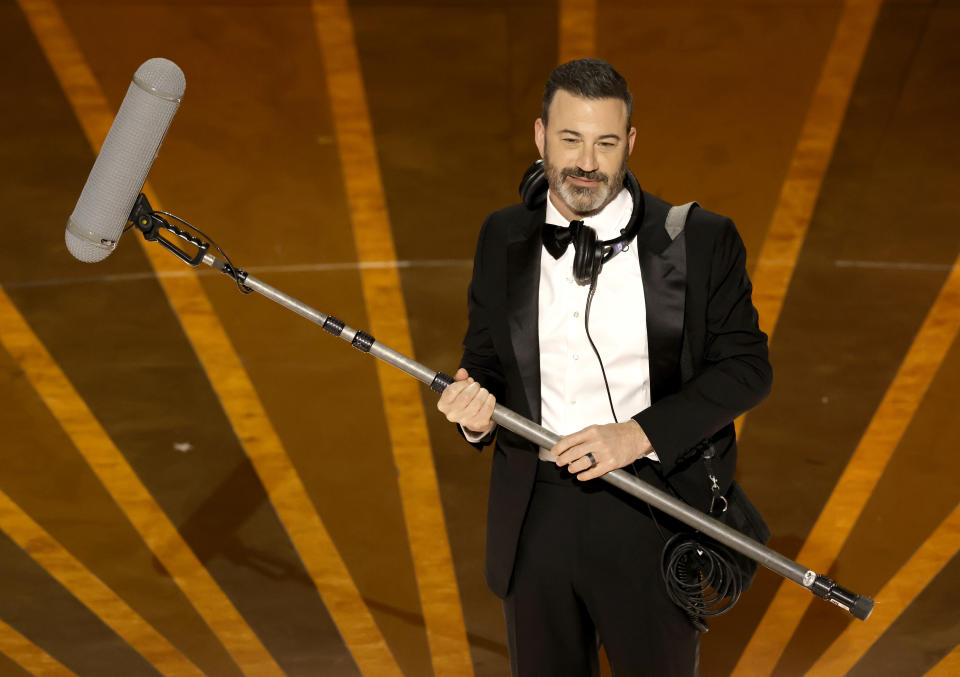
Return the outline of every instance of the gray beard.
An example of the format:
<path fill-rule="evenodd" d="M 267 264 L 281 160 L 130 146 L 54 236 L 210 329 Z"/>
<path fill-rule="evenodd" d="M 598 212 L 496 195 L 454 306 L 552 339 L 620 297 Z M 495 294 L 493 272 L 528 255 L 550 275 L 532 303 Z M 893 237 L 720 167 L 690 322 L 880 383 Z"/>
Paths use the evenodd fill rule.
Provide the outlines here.
<path fill-rule="evenodd" d="M 577 168 L 558 168 L 550 162 L 549 155 L 544 152 L 544 169 L 550 190 L 558 195 L 576 216 L 582 219 L 597 214 L 619 194 L 623 187 L 627 166 L 625 153 L 619 169 L 611 181 L 609 176 L 598 171 L 585 172 Z M 603 181 L 602 184 L 594 188 L 570 184 L 565 181 L 567 176 Z"/>

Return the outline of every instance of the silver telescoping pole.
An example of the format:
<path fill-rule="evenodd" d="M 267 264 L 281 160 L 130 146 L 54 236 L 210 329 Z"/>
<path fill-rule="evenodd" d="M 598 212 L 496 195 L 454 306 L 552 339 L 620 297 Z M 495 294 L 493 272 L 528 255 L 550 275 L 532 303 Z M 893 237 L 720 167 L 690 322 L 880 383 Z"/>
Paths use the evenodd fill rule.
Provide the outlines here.
<path fill-rule="evenodd" d="M 844 609 L 860 620 L 865 620 L 873 609 L 873 600 L 840 587 L 832 580 L 805 567 L 623 470 L 617 469 L 604 474 L 600 478 L 627 493 L 646 502 L 728 547 L 756 561 L 768 569 L 806 588 L 816 595 Z M 440 394 L 453 380 L 450 376 L 432 369 L 376 341 L 373 336 L 348 326 L 338 319 L 320 312 L 239 269 L 234 269 L 208 252 L 202 256 L 202 262 L 232 277 L 245 286 L 321 326 L 324 330 L 349 342 L 355 347 L 405 372 Z M 541 447 L 549 448 L 555 445 L 561 437 L 498 403 L 491 417 L 495 422 Z"/>

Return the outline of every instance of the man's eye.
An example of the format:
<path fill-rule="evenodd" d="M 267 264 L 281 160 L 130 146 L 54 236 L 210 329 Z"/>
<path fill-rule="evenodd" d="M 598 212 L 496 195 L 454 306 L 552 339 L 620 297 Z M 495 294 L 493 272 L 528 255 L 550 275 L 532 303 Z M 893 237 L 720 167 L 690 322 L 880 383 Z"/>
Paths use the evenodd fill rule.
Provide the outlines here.
<path fill-rule="evenodd" d="M 574 138 L 563 138 L 562 141 L 566 143 L 574 143 L 578 142 L 578 139 Z"/>
<path fill-rule="evenodd" d="M 615 148 L 616 144 L 612 142 L 602 142 L 598 144 L 600 145 L 599 146 L 604 149 L 610 149 Z"/>

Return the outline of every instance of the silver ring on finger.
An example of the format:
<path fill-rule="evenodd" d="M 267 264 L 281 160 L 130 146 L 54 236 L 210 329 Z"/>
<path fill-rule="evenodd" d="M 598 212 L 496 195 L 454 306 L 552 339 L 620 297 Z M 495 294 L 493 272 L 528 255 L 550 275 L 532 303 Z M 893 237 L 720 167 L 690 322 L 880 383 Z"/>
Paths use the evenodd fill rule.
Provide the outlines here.
<path fill-rule="evenodd" d="M 589 452 L 584 456 L 591 462 L 587 469 L 590 469 L 596 466 L 598 462 L 593 452 Z"/>

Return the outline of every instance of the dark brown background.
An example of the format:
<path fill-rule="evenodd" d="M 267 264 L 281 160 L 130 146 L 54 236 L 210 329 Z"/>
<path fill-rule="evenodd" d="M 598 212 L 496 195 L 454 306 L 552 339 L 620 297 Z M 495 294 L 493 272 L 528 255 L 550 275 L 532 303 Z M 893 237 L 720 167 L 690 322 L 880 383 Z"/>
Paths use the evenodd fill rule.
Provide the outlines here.
<path fill-rule="evenodd" d="M 353 675 L 358 670 L 306 574 L 140 246 L 128 235 L 110 259 L 93 267 L 73 261 L 62 244 L 62 229 L 96 156 L 17 2 L 0 4 L 0 209 L 0 284 L 175 525 L 283 669 L 290 675 Z M 771 547 L 795 557 L 891 382 L 960 251 L 960 4 L 951 1 L 883 1 L 772 341 L 775 383 L 771 398 L 748 417 L 743 431 L 740 478 L 774 531 Z M 300 299 L 359 328 L 368 326 L 321 56 L 309 2 L 59 2 L 64 18 L 114 111 L 139 63 L 158 54 L 176 61 L 187 75 L 187 94 L 149 179 L 166 206 L 213 234 L 238 264 Z M 514 202 L 516 183 L 535 153 L 531 135 L 543 80 L 557 61 L 559 9 L 556 2 L 357 2 L 349 5 L 397 254 L 415 355 L 436 369 L 455 369 L 465 320 L 465 292 L 478 225 L 490 210 Z M 597 55 L 613 62 L 632 84 L 638 140 L 630 165 L 645 188 L 676 202 L 692 200 L 735 219 L 755 266 L 843 4 L 839 0 L 663 3 L 598 0 L 596 20 Z M 374 363 L 260 297 L 241 297 L 227 280 L 207 274 L 201 280 L 280 437 L 404 673 L 433 674 Z M 91 472 L 11 355 L 0 347 L 0 488 L 209 675 L 237 675 L 239 670 Z M 954 342 L 830 574 L 859 593 L 876 594 L 955 507 L 960 495 L 956 424 L 960 350 Z M 500 604 L 484 586 L 481 570 L 489 456 L 473 454 L 434 410 L 434 394 L 421 392 L 476 675 L 508 674 Z M 0 618 L 79 675 L 153 675 L 156 669 L 0 532 Z M 960 643 L 960 560 L 955 555 L 855 666 L 855 675 L 922 675 Z M 703 638 L 703 676 L 729 675 L 780 581 L 762 570 L 753 590 Z M 819 601 L 811 606 L 777 666 L 776 675 L 801 675 L 846 626 L 848 616 Z M 13 660 L 0 653 L 0 674 L 26 674 Z"/>

